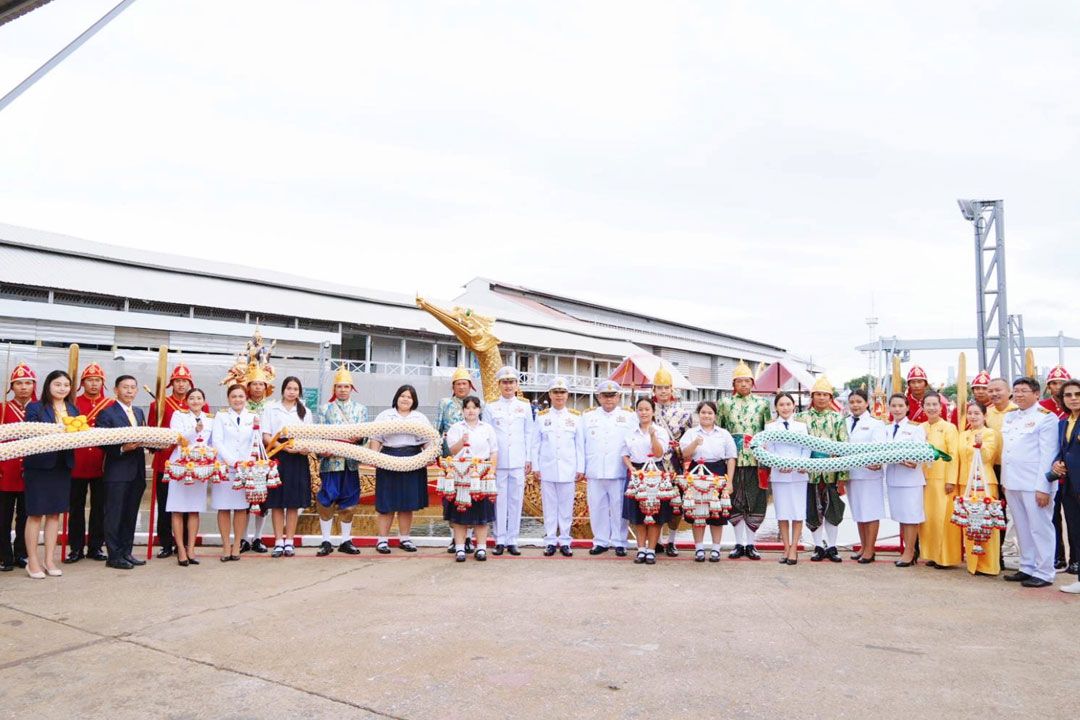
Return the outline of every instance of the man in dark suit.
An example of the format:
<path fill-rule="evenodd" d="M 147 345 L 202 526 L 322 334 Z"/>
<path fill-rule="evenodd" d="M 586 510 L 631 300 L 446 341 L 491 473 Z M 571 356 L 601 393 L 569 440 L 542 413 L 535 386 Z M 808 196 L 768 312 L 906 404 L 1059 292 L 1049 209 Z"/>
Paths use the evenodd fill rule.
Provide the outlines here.
<path fill-rule="evenodd" d="M 1059 421 L 1059 451 L 1051 470 L 1052 474 L 1058 477 L 1062 486 L 1063 503 L 1065 512 L 1065 519 L 1070 535 L 1073 535 L 1075 526 L 1080 524 L 1080 380 L 1069 379 L 1061 386 L 1061 398 L 1068 416 Z M 1080 595 L 1080 580 L 1059 589 L 1063 592 Z"/>
<path fill-rule="evenodd" d="M 134 534 L 141 500 L 146 488 L 146 464 L 144 448 L 135 443 L 104 447 L 105 454 L 104 473 L 105 501 L 104 524 L 109 567 L 128 570 L 145 562 L 134 557 L 132 553 Z M 132 405 L 139 388 L 136 379 L 129 375 L 121 375 L 115 382 L 116 402 L 101 411 L 97 419 L 96 428 L 117 428 L 146 425 L 142 410 Z"/>

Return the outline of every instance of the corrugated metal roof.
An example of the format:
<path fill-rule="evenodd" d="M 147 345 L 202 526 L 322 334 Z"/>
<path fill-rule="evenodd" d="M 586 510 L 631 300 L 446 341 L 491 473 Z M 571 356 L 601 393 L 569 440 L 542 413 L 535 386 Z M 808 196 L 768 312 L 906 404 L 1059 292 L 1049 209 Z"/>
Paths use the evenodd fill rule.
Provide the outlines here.
<path fill-rule="evenodd" d="M 0 2 L 0 26 L 12 21 L 50 2 L 52 0 L 13 0 L 6 2 Z"/>

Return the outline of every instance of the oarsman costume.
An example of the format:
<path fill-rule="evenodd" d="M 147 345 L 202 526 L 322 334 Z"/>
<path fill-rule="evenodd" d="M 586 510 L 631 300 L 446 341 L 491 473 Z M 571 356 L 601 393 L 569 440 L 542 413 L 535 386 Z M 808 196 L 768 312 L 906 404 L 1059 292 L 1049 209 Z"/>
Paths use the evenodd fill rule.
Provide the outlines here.
<path fill-rule="evenodd" d="M 27 518 L 22 457 L 0 463 L 0 571 L 6 572 L 11 571 L 17 566 L 26 567 L 25 529 Z M 33 369 L 20 361 L 10 374 L 9 382 L 4 395 L 4 401 L 0 406 L 0 424 L 25 422 L 26 405 L 36 400 L 37 377 Z M 30 381 L 32 389 L 28 397 L 7 400 L 7 394 L 14 392 L 14 383 L 18 381 Z M 15 539 L 12 545 L 11 534 L 13 521 L 15 526 Z"/>
<path fill-rule="evenodd" d="M 623 502 L 628 480 L 623 458 L 625 437 L 638 426 L 635 414 L 617 405 L 609 412 L 598 406 L 583 414 L 577 432 L 577 474 L 585 478 L 593 545 L 588 554 L 598 555 L 614 547 L 618 557 L 626 556 L 628 524 L 622 517 Z M 597 384 L 596 396 L 617 396 L 620 391 L 619 385 L 611 380 L 602 380 Z"/>
<path fill-rule="evenodd" d="M 530 464 L 534 420 L 530 403 L 516 397 L 501 397 L 487 405 L 482 412 L 482 419 L 494 428 L 498 442 L 497 455 L 496 482 L 497 495 L 496 500 L 495 542 L 494 555 L 501 555 L 504 550 L 513 555 L 521 554 L 517 547 L 520 529 L 526 468 L 525 464 Z M 518 372 L 513 367 L 505 366 L 496 373 L 496 381 L 500 383 L 505 380 L 518 381 Z"/>
<path fill-rule="evenodd" d="M 1059 482 L 1054 504 L 1053 518 L 1056 538 L 1055 569 L 1063 570 L 1076 575 L 1080 565 L 1080 506 L 1066 495 L 1064 482 Z M 1058 365 L 1051 370 L 1047 377 L 1047 386 L 1048 396 L 1038 403 L 1055 415 L 1059 420 L 1068 418 L 1069 414 L 1061 402 L 1060 391 L 1061 384 L 1072 377 L 1063 366 Z M 1068 531 L 1066 536 L 1062 521 L 1063 510 Z"/>
<path fill-rule="evenodd" d="M 930 391 L 928 378 L 924 370 L 916 365 L 911 367 L 906 377 L 907 385 L 906 393 L 909 406 L 908 419 L 916 423 L 925 423 L 928 418 L 922 407 L 922 401 L 926 393 Z M 941 398 L 942 408 L 941 418 L 950 418 L 949 408 L 946 400 L 943 395 Z M 918 387 L 912 388 L 912 381 L 918 382 Z"/>
<path fill-rule="evenodd" d="M 545 556 L 554 556 L 557 547 L 565 557 L 571 556 L 571 531 L 575 498 L 577 459 L 576 439 L 578 427 L 581 423 L 581 412 L 568 407 L 557 409 L 553 406 L 539 412 L 536 419 L 532 444 L 533 468 L 540 476 L 545 535 Z M 555 377 L 547 391 L 568 393 L 568 386 L 564 377 Z"/>
<path fill-rule="evenodd" d="M 664 404 L 654 396 L 655 409 L 654 422 L 667 431 L 670 441 L 670 452 L 665 458 L 665 464 L 671 472 L 680 473 L 684 471 L 680 442 L 684 434 L 693 424 L 692 414 L 679 403 L 672 392 L 670 400 Z M 675 536 L 680 523 L 681 515 L 674 515 L 669 523 L 669 532 L 665 550 L 667 555 L 673 557 L 678 555 L 675 542 Z M 653 380 L 653 389 L 668 388 L 674 391 L 673 377 L 667 369 L 661 367 L 655 374 Z"/>
<path fill-rule="evenodd" d="M 84 556 L 84 543 L 86 548 L 85 556 L 98 561 L 106 561 L 107 555 L 103 552 L 104 538 L 104 492 L 103 479 L 105 454 L 101 447 L 75 449 L 72 473 L 72 488 L 70 508 L 69 533 L 70 552 L 65 562 L 75 562 Z M 89 427 L 96 427 L 98 414 L 116 400 L 105 393 L 106 378 L 102 367 L 96 363 L 89 363 L 80 375 L 80 387 L 83 391 L 74 400 L 79 414 L 86 417 Z M 101 379 L 101 389 L 96 396 L 90 396 L 85 388 L 87 379 Z M 90 497 L 89 537 L 86 536 L 85 508 L 88 492 Z"/>
<path fill-rule="evenodd" d="M 333 551 L 331 537 L 334 509 L 336 504 L 342 539 L 337 551 L 348 554 L 356 554 L 360 552 L 351 542 L 351 530 L 353 510 L 359 503 L 361 487 L 358 461 L 339 457 L 323 457 L 320 462 L 321 486 L 316 497 L 322 540 L 317 556 L 327 556 Z M 352 376 L 348 369 L 341 367 L 336 372 L 333 381 L 333 399 L 321 408 L 316 422 L 325 425 L 347 425 L 367 422 L 367 407 L 352 399 L 340 400 L 336 396 L 338 386 L 345 385 L 356 391 Z"/>
<path fill-rule="evenodd" d="M 985 370 L 981 370 L 975 377 L 970 384 L 972 395 L 972 399 L 980 403 L 988 408 L 991 407 L 987 391 L 991 380 L 991 375 Z M 952 424 L 957 426 L 958 430 L 962 431 L 966 428 L 959 427 L 959 406 L 954 406 L 949 416 L 949 420 Z"/>
<path fill-rule="evenodd" d="M 1058 421 L 1052 413 L 1037 403 L 1026 409 L 1017 409 L 1005 415 L 1003 427 L 1002 478 L 1010 514 L 1014 519 L 1020 551 L 1020 570 L 1007 576 L 1006 580 L 1021 582 L 1026 587 L 1044 587 L 1052 584 L 1055 576 L 1054 563 L 1055 544 L 1052 517 L 1053 501 L 1040 508 L 1036 493 L 1046 493 L 1052 499 L 1057 490 L 1056 481 L 1047 476 L 1058 451 Z"/>
<path fill-rule="evenodd" d="M 152 464 L 154 486 L 157 492 L 156 507 L 156 532 L 161 548 L 158 554 L 159 558 L 169 557 L 175 550 L 175 543 L 172 534 L 170 513 L 166 512 L 169 488 L 169 483 L 163 481 L 166 465 L 175 447 L 171 446 L 154 452 Z M 167 381 L 171 392 L 164 399 L 158 398 L 150 403 L 148 422 L 149 426 L 171 427 L 172 415 L 178 411 L 186 411 L 187 407 L 184 395 L 177 394 L 176 381 L 186 381 L 190 387 L 194 387 L 194 382 L 189 368 L 182 363 L 178 363 Z M 158 421 L 158 402 L 163 402 L 163 410 L 160 423 Z M 210 412 L 208 405 L 203 411 Z"/>
<path fill-rule="evenodd" d="M 836 544 L 839 526 L 842 521 L 846 506 L 839 492 L 838 483 L 847 483 L 849 475 L 847 471 L 823 473 L 809 473 L 809 482 L 807 489 L 806 527 L 811 531 L 815 547 L 811 559 L 812 563 L 827 559 L 833 562 L 842 562 Z M 796 415 L 796 419 L 805 424 L 811 436 L 847 443 L 848 437 L 847 426 L 841 414 L 832 409 L 831 405 L 822 411 L 813 407 Z M 831 403 L 835 396 L 834 388 L 825 376 L 820 376 L 811 389 L 811 395 L 818 393 L 828 394 Z"/>
<path fill-rule="evenodd" d="M 755 547 L 755 534 L 762 524 L 766 513 L 768 496 L 767 489 L 759 483 L 757 460 L 750 451 L 748 444 L 744 444 L 738 455 L 733 483 L 732 506 L 729 522 L 734 526 L 736 534 L 736 545 L 728 558 L 748 557 L 757 561 L 761 558 Z M 769 401 L 752 393 L 754 375 L 745 362 L 740 361 L 732 376 L 734 392 L 732 397 L 723 399 L 719 408 L 718 424 L 736 438 L 761 432 L 773 416 Z M 750 380 L 745 386 L 745 394 L 741 394 L 737 382 L 741 379 Z"/>

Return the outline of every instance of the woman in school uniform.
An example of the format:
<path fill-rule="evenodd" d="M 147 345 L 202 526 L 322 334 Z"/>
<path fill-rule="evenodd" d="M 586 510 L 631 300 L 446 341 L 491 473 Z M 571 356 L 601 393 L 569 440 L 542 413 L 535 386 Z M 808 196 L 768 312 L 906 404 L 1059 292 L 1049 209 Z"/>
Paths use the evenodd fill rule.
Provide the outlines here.
<path fill-rule="evenodd" d="M 240 561 L 240 544 L 243 540 L 247 524 L 249 504 L 244 489 L 233 489 L 236 478 L 235 463 L 250 459 L 256 442 L 262 442 L 262 438 L 257 435 L 255 426 L 256 415 L 247 409 L 248 397 L 246 388 L 240 384 L 234 384 L 227 389 L 228 410 L 218 411 L 212 422 L 211 443 L 217 451 L 218 460 L 228 468 L 228 478 L 225 482 L 214 483 L 211 488 L 211 508 L 217 511 L 217 521 L 222 544 L 220 561 Z"/>
<path fill-rule="evenodd" d="M 399 547 L 406 552 L 416 552 L 417 548 L 411 539 L 410 535 L 414 512 L 428 506 L 427 468 L 423 467 L 416 470 L 400 472 L 376 468 L 375 501 L 377 514 L 377 553 L 390 554 L 389 535 L 395 513 L 398 519 L 399 537 Z M 376 418 L 375 422 L 398 421 L 420 422 L 430 424 L 429 419 L 417 409 L 419 405 L 417 392 L 412 385 L 403 385 L 396 391 L 390 408 L 381 412 Z M 411 456 L 421 453 L 428 444 L 416 435 L 404 433 L 372 437 L 369 441 L 369 449 L 396 457 Z"/>
<path fill-rule="evenodd" d="M 204 483 L 197 481 L 191 484 L 177 482 L 169 490 L 166 503 L 166 511 L 170 513 L 173 536 L 176 540 L 178 566 L 199 565 L 195 555 L 195 545 L 199 527 L 200 513 L 206 509 L 207 490 Z M 201 389 L 193 388 L 187 394 L 185 400 L 187 409 L 172 413 L 170 428 L 184 437 L 190 447 L 206 447 L 211 445 L 212 422 L 213 416 L 203 411 L 206 405 L 205 393 Z M 174 462 L 181 456 L 181 447 L 177 444 L 169 458 L 169 462 Z M 187 537 L 187 547 L 179 539 Z M 188 531 L 185 536 L 185 523 Z"/>
<path fill-rule="evenodd" d="M 861 550 L 851 557 L 861 564 L 874 563 L 876 555 L 875 550 L 881 518 L 885 517 L 884 494 L 884 470 L 882 464 L 863 467 L 853 468 L 849 471 L 848 498 L 852 511 L 852 515 L 858 526 Z M 880 443 L 885 441 L 886 435 L 885 425 L 868 412 L 869 404 L 867 392 L 862 389 L 855 389 L 848 397 L 848 405 L 851 415 L 846 420 L 849 442 L 857 444 Z"/>
<path fill-rule="evenodd" d="M 923 469 L 918 463 L 907 461 L 885 465 L 885 471 L 890 517 L 899 523 L 902 546 L 901 558 L 893 563 L 898 567 L 910 567 L 916 564 L 916 546 L 919 539 L 920 529 L 926 517 L 924 499 L 926 479 Z M 886 442 L 926 442 L 926 437 L 923 426 L 912 423 L 908 418 L 909 403 L 906 394 L 896 393 L 889 398 L 889 408 L 891 421 L 886 427 Z"/>
<path fill-rule="evenodd" d="M 74 466 L 74 452 L 69 450 L 26 456 L 23 463 L 27 517 L 25 536 L 27 552 L 27 574 L 34 579 L 62 576 L 62 572 L 56 565 L 54 557 L 61 514 L 68 511 L 70 501 L 71 471 Z M 66 399 L 71 392 L 71 380 L 66 372 L 56 370 L 49 373 L 45 380 L 42 400 L 29 403 L 26 408 L 25 422 L 64 424 L 64 418 L 78 416 L 77 408 Z M 38 534 L 44 526 L 44 566 L 38 554 Z"/>
<path fill-rule="evenodd" d="M 960 564 L 962 549 L 962 530 L 951 521 L 959 468 L 958 456 L 959 435 L 956 427 L 942 417 L 942 402 L 938 393 L 928 392 L 923 399 L 923 409 L 928 419 L 924 426 L 926 441 L 950 456 L 951 460 L 938 459 L 924 467 L 927 483 L 924 499 L 926 518 L 920 530 L 920 551 L 928 566 L 945 569 Z"/>
<path fill-rule="evenodd" d="M 783 553 L 778 563 L 789 565 L 797 565 L 799 543 L 806 514 L 806 496 L 809 479 L 807 473 L 795 470 L 783 470 L 773 467 L 770 472 L 770 485 L 772 489 L 773 504 L 783 545 Z M 783 430 L 806 435 L 808 430 L 805 424 L 794 419 L 795 401 L 789 393 L 778 393 L 774 399 L 774 407 L 777 414 L 777 419 L 765 425 L 765 430 Z M 783 443 L 767 442 L 764 449 L 783 457 L 808 458 L 812 452 L 807 447 Z"/>
<path fill-rule="evenodd" d="M 958 492 L 962 498 L 967 491 L 975 452 L 979 452 L 982 460 L 982 478 L 986 496 L 1000 499 L 998 479 L 994 471 L 994 465 L 999 463 L 1002 444 L 1001 433 L 986 425 L 986 406 L 973 400 L 967 404 L 967 429 L 961 432 L 959 438 L 959 449 Z M 985 551 L 982 555 L 973 552 L 973 542 L 963 537 L 967 569 L 972 574 L 996 576 L 1001 573 L 1000 560 L 1001 533 L 994 530 L 989 540 L 982 544 Z"/>
<path fill-rule="evenodd" d="M 696 411 L 699 424 L 687 430 L 679 441 L 683 458 L 691 461 L 691 467 L 701 461 L 715 475 L 727 478 L 722 495 L 729 498 L 734 474 L 737 449 L 733 438 L 729 432 L 717 425 L 717 407 L 714 402 L 707 400 L 698 404 Z M 710 562 L 719 562 L 723 527 L 728 522 L 724 517 L 706 519 L 706 525 L 710 530 L 712 543 L 707 546 L 703 543 L 705 527 L 695 524 L 692 529 L 695 543 L 695 562 L 704 562 L 708 550 Z"/>
<path fill-rule="evenodd" d="M 658 469 L 662 469 L 664 455 L 670 444 L 670 436 L 666 430 L 654 422 L 655 404 L 651 398 L 641 397 L 635 407 L 638 418 L 638 427 L 626 435 L 624 441 L 623 460 L 628 473 L 641 468 L 651 459 L 656 462 Z M 660 530 L 673 516 L 670 500 L 661 500 L 659 511 L 653 515 L 654 523 L 647 525 L 638 500 L 626 496 L 624 500 L 622 517 L 632 525 L 638 549 L 634 562 L 638 564 L 656 564 L 655 549 L 659 541 Z"/>
<path fill-rule="evenodd" d="M 308 454 L 287 447 L 275 456 L 282 485 L 268 490 L 264 507 L 270 508 L 275 537 L 275 546 L 270 556 L 276 558 L 294 556 L 295 552 L 293 544 L 300 510 L 311 505 L 311 474 Z M 302 403 L 303 387 L 298 377 L 290 376 L 283 381 L 281 401 L 266 411 L 267 426 L 263 428 L 263 441 L 266 445 L 285 427 L 313 423 L 312 413 Z"/>
<path fill-rule="evenodd" d="M 497 465 L 497 453 L 498 443 L 495 431 L 491 425 L 480 420 L 481 402 L 477 396 L 468 396 L 462 400 L 462 412 L 464 419 L 451 425 L 446 434 L 446 443 L 451 456 L 458 457 L 467 446 L 470 456 L 488 462 L 493 473 Z M 469 508 L 460 511 L 451 500 L 443 499 L 443 517 L 452 525 L 456 562 L 464 562 L 467 556 L 466 539 L 468 529 L 472 528 L 476 543 L 475 560 L 486 561 L 486 544 L 489 524 L 495 521 L 495 499 L 485 498 L 473 501 Z"/>

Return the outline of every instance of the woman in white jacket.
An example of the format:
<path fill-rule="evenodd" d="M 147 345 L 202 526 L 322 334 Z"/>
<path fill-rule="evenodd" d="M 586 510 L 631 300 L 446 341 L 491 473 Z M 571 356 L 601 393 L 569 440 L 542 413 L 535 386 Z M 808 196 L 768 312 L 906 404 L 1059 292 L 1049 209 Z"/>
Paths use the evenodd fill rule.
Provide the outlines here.
<path fill-rule="evenodd" d="M 194 552 L 199 527 L 200 513 L 205 510 L 207 493 L 205 483 L 197 481 L 190 484 L 178 482 L 169 490 L 165 510 L 170 513 L 173 536 L 176 540 L 178 566 L 199 565 Z M 205 447 L 210 445 L 212 416 L 204 412 L 205 394 L 200 388 L 192 388 L 185 397 L 186 410 L 174 412 L 170 421 L 170 428 L 183 437 L 189 447 Z M 182 450 L 178 444 L 169 457 L 169 462 L 177 462 Z"/>
<path fill-rule="evenodd" d="M 227 394 L 229 409 L 219 411 L 214 419 L 211 437 L 219 459 L 228 469 L 228 481 L 213 484 L 211 491 L 211 506 L 217 513 L 218 525 L 222 543 L 221 562 L 241 560 L 239 544 L 244 537 L 247 521 L 249 504 L 244 490 L 232 489 L 236 478 L 235 463 L 251 458 L 254 442 L 261 442 L 261 436 L 255 431 L 256 415 L 247 409 L 247 392 L 244 386 L 237 384 L 229 387 Z"/>
<path fill-rule="evenodd" d="M 798 548 L 806 513 L 806 495 L 809 478 L 806 472 L 773 468 L 770 473 L 773 502 L 784 550 L 779 564 L 796 565 L 798 560 Z M 778 393 L 773 401 L 778 418 L 765 426 L 765 430 L 783 430 L 807 435 L 807 425 L 793 419 L 795 404 L 793 397 L 787 393 Z M 764 449 L 783 457 L 808 458 L 811 453 L 809 447 L 783 443 L 767 442 Z"/>
<path fill-rule="evenodd" d="M 924 496 L 926 481 L 922 466 L 914 462 L 907 462 L 888 464 L 885 471 L 890 513 L 891 517 L 899 523 L 903 548 L 901 559 L 895 562 L 896 567 L 909 567 L 915 564 L 915 551 L 920 525 L 925 519 Z M 898 393 L 890 396 L 889 407 L 892 420 L 886 428 L 886 442 L 912 441 L 927 442 L 923 426 L 908 421 L 908 400 L 904 394 Z"/>

